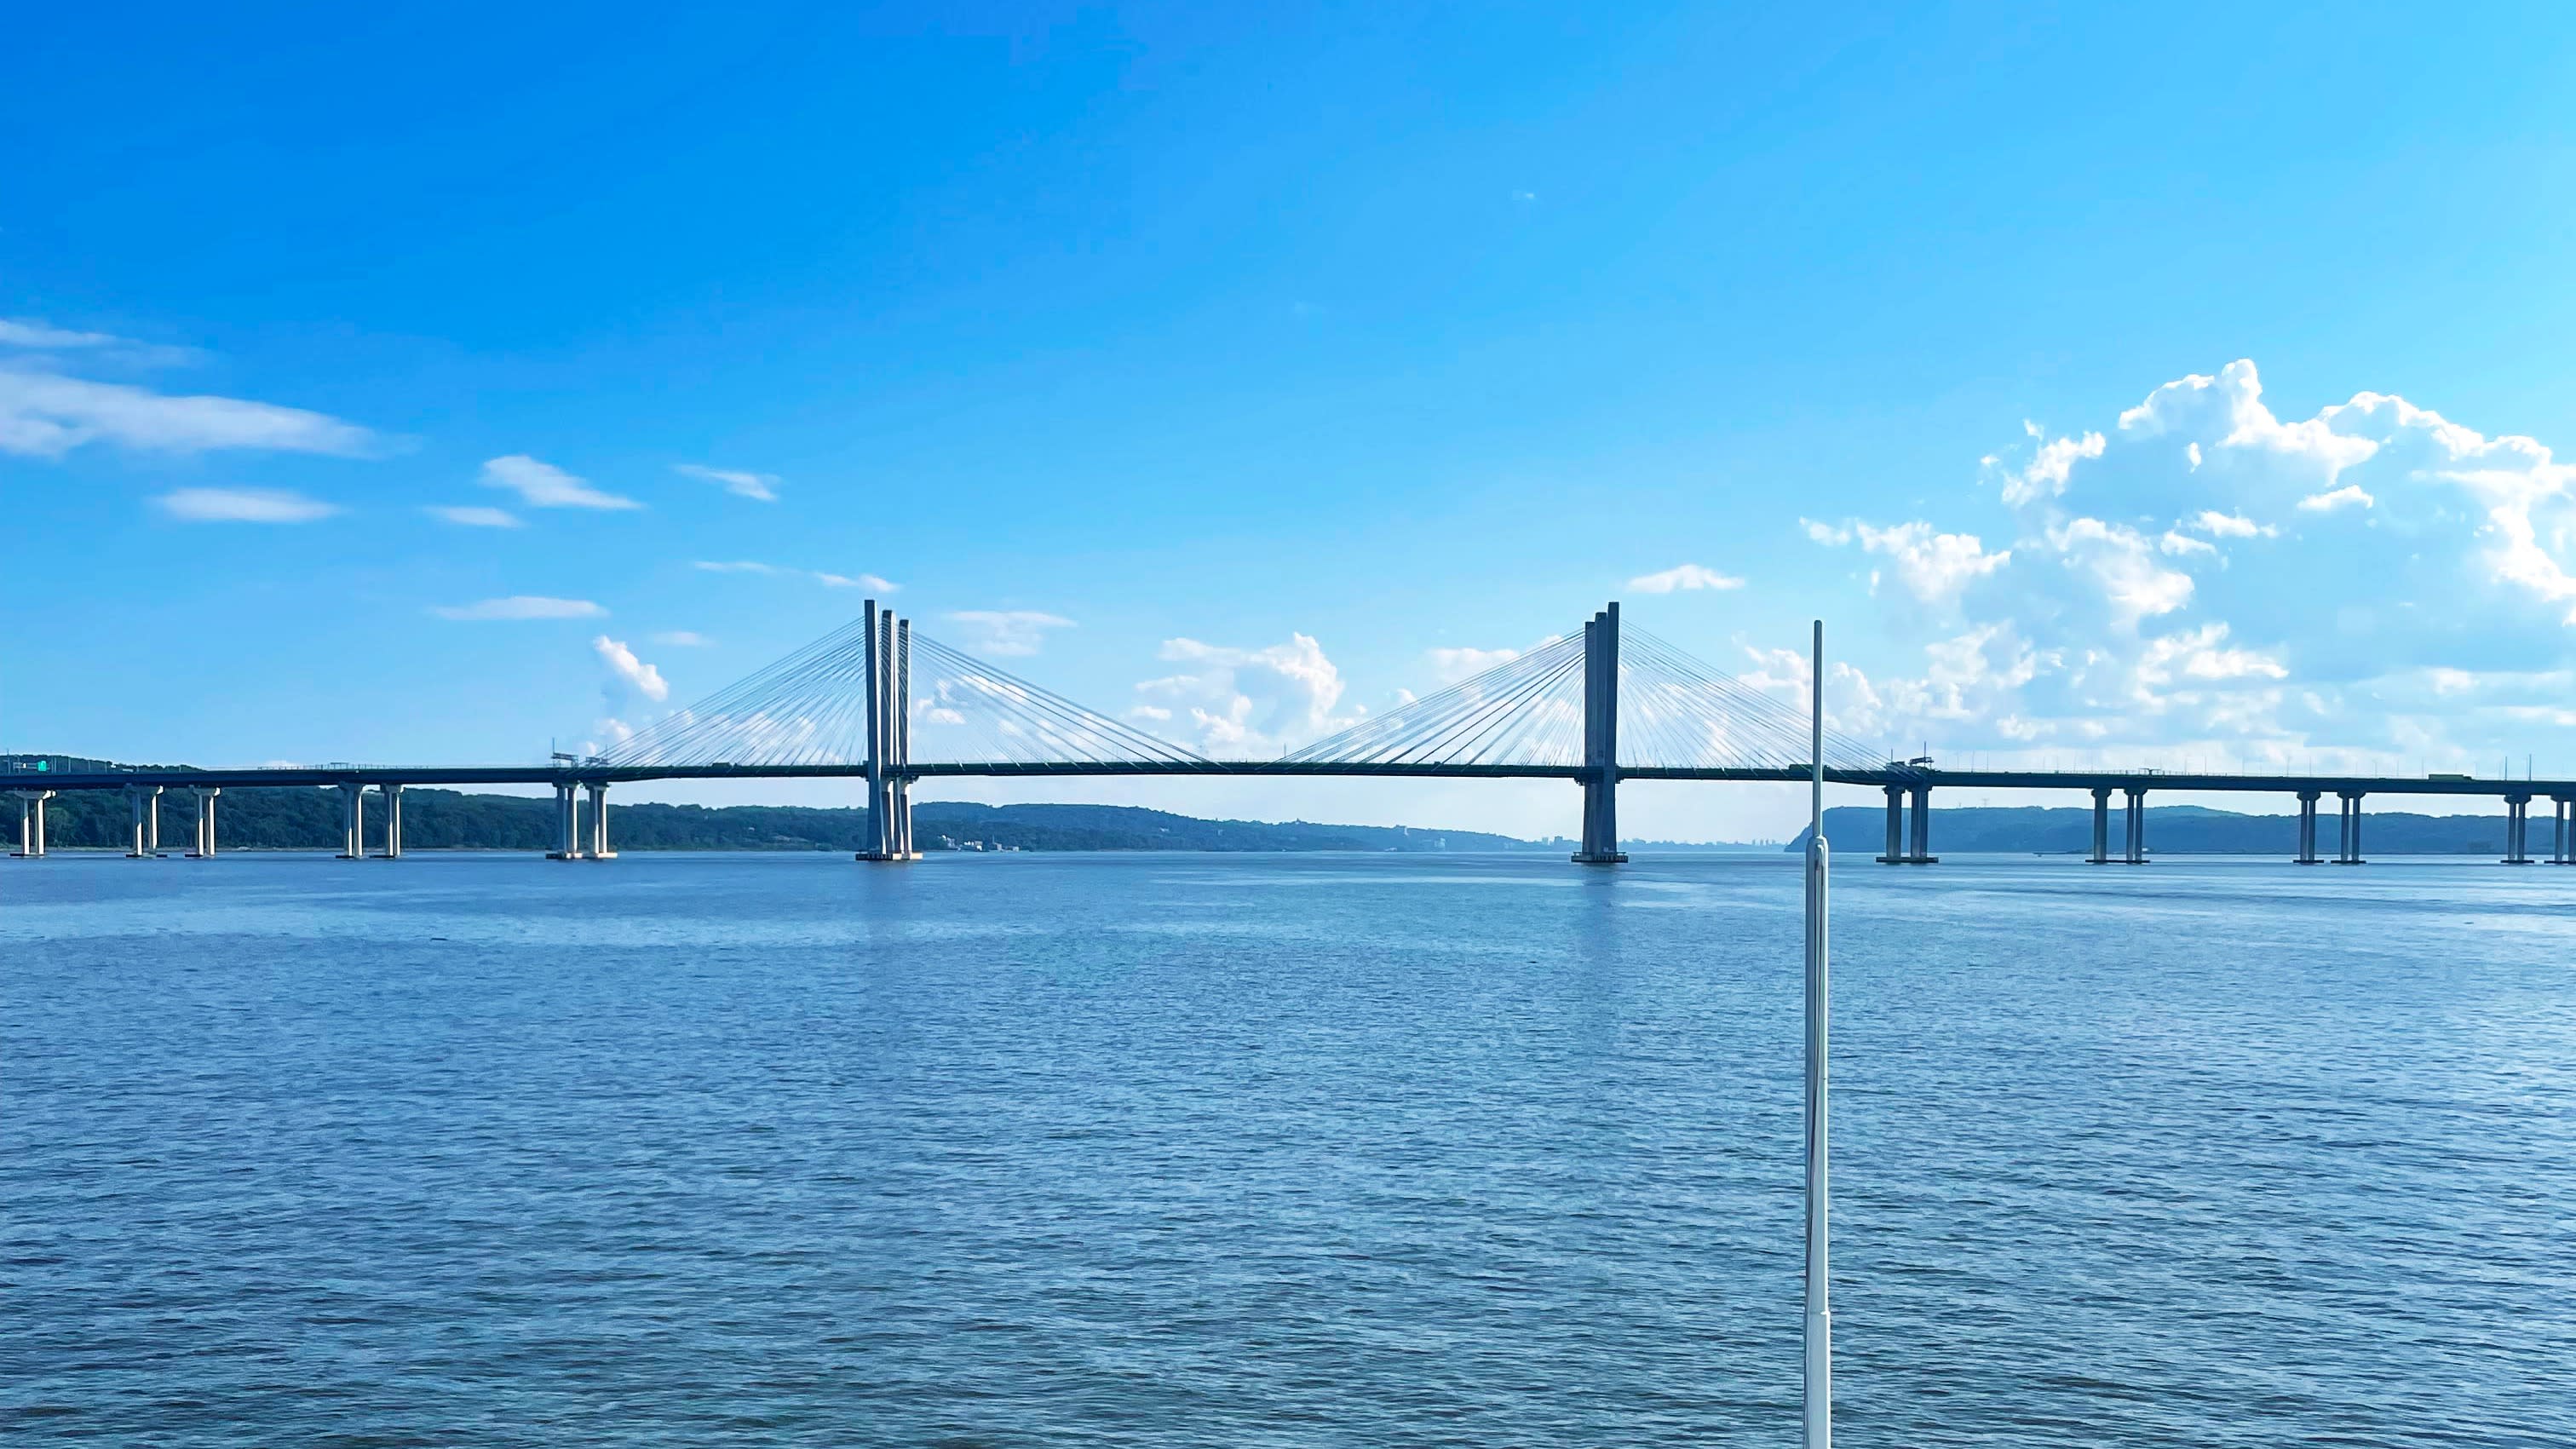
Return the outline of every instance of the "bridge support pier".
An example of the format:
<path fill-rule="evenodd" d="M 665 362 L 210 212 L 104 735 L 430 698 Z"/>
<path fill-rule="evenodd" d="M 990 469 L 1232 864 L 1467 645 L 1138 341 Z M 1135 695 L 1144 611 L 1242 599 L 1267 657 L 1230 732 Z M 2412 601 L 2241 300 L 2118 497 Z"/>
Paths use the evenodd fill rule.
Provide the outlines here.
<path fill-rule="evenodd" d="M 1614 601 L 1585 624 L 1583 689 L 1584 759 L 1582 832 L 1579 851 L 1571 857 L 1576 863 L 1610 865 L 1624 863 L 1628 857 L 1620 851 L 1616 815 L 1618 693 L 1619 605 Z"/>
<path fill-rule="evenodd" d="M 912 843 L 909 759 L 909 665 L 910 623 L 868 601 L 865 605 L 868 776 L 869 848 L 856 854 L 859 861 L 887 863 L 919 860 Z"/>
<path fill-rule="evenodd" d="M 1929 851 L 1930 787 L 1928 783 L 1884 785 L 1887 800 L 1886 853 L 1876 858 L 1877 863 L 1888 865 L 1930 865 L 1939 861 Z M 1909 819 L 1908 798 L 1911 802 Z"/>
<path fill-rule="evenodd" d="M 2552 796 L 2553 822 L 2551 864 L 2564 865 L 2575 863 L 2570 857 L 2570 813 L 2571 799 L 2564 796 Z"/>
<path fill-rule="evenodd" d="M 2122 864 L 2142 865 L 2147 863 L 2144 829 L 2144 801 L 2147 792 L 2141 788 L 2130 787 L 2125 790 L 2125 856 Z"/>
<path fill-rule="evenodd" d="M 20 845 L 12 857 L 25 859 L 42 858 L 46 853 L 46 803 L 55 793 L 49 790 L 19 790 L 14 792 L 20 804 Z"/>
<path fill-rule="evenodd" d="M 210 859 L 216 855 L 216 801 L 221 792 L 219 787 L 201 786 L 195 788 L 194 844 L 186 857 L 190 859 Z"/>
<path fill-rule="evenodd" d="M 2507 848 L 2502 864 L 2525 865 L 2533 863 L 2528 851 L 2528 807 L 2531 798 L 2528 794 L 2507 795 Z"/>
<path fill-rule="evenodd" d="M 608 787 L 607 782 L 593 781 L 587 786 L 590 802 L 590 828 L 588 838 L 588 852 L 591 859 L 604 860 L 616 858 L 610 844 L 606 795 Z"/>
<path fill-rule="evenodd" d="M 2361 810 L 2362 792 L 2339 791 L 2339 854 L 2333 864 L 2356 866 L 2365 862 L 2361 854 Z"/>
<path fill-rule="evenodd" d="M 2304 865 L 2314 865 L 2322 862 L 2317 853 L 2317 805 L 2322 792 L 2309 790 L 2299 792 L 2299 810 L 2297 832 L 2297 852 L 2293 863 Z"/>
<path fill-rule="evenodd" d="M 160 858 L 158 837 L 158 803 L 163 786 L 126 786 L 131 812 L 131 846 L 127 858 L 141 859 Z"/>
<path fill-rule="evenodd" d="M 400 859 L 403 853 L 402 826 L 402 792 L 404 787 L 397 783 L 386 783 L 378 787 L 384 809 L 383 842 L 382 858 L 390 860 Z"/>
<path fill-rule="evenodd" d="M 570 781 L 558 781 L 555 786 L 557 847 L 546 855 L 549 860 L 578 860 L 584 858 L 579 830 L 578 783 Z"/>
<path fill-rule="evenodd" d="M 2107 864 L 2109 799 L 2112 792 L 2108 787 L 2094 787 L 2092 791 L 2091 849 L 2086 862 L 2095 865 Z"/>
<path fill-rule="evenodd" d="M 363 783 L 345 782 L 337 786 L 343 797 L 343 849 L 335 858 L 346 860 L 360 860 L 365 858 L 364 827 L 364 798 L 367 787 Z"/>

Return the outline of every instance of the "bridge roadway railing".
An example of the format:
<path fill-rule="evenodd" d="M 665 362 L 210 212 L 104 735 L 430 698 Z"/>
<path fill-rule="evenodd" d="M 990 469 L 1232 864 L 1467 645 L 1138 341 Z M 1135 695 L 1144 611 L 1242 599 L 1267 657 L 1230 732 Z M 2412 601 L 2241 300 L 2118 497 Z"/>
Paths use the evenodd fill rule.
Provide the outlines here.
<path fill-rule="evenodd" d="M 2317 802 L 2335 796 L 2340 828 L 2334 864 L 2360 864 L 2360 800 L 2371 795 L 2496 798 L 2508 804 L 2507 864 L 2530 863 L 2526 808 L 2535 799 L 2553 803 L 2551 863 L 2576 863 L 2576 779 L 2499 779 L 2408 776 L 2084 770 L 1958 770 L 1895 764 L 1867 769 L 1827 768 L 1828 783 L 1881 789 L 1888 800 L 1887 864 L 1932 864 L 1928 831 L 1931 792 L 1936 788 L 2065 790 L 2089 793 L 2094 803 L 2094 864 L 2144 864 L 2143 801 L 2153 791 L 2294 795 L 2300 804 L 2299 861 L 2318 864 Z M 610 785 L 670 780 L 865 779 L 867 764 L 625 766 L 556 763 L 541 765 L 453 766 L 277 766 L 0 774 L 0 787 L 21 803 L 20 855 L 42 855 L 43 798 L 67 791 L 123 790 L 136 797 L 139 838 L 157 839 L 157 796 L 169 788 L 199 793 L 199 855 L 212 855 L 213 797 L 226 787 L 322 787 L 345 792 L 348 856 L 365 858 L 363 793 L 372 789 L 384 800 L 384 857 L 400 856 L 400 789 L 481 785 L 544 785 L 556 791 L 560 834 L 556 859 L 608 858 L 605 795 Z M 906 781 L 947 778 L 1217 776 L 1550 779 L 1598 785 L 1600 768 L 1578 764 L 1355 763 L 1312 760 L 1181 760 L 1173 761 L 910 761 L 900 768 Z M 1804 782 L 1810 773 L 1798 767 L 1662 767 L 1621 765 L 1608 781 Z M 2126 801 L 2126 839 L 2116 856 L 2109 848 L 2107 822 L 2113 793 Z M 576 796 L 590 795 L 587 822 Z"/>

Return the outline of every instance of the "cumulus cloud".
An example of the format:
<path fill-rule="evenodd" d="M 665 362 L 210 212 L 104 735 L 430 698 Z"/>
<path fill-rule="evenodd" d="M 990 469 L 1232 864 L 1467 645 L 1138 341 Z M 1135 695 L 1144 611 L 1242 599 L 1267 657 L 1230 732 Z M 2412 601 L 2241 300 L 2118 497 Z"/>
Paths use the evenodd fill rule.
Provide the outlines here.
<path fill-rule="evenodd" d="M 377 450 L 380 441 L 370 430 L 318 412 L 226 397 L 167 395 L 134 385 L 93 381 L 41 370 L 0 366 L 0 452 L 54 459 L 90 442 L 105 442 L 140 451 L 186 454 L 225 450 L 271 451 L 361 457 Z"/>
<path fill-rule="evenodd" d="M 453 620 L 480 621 L 509 620 L 550 620 L 604 617 L 609 611 L 593 601 L 537 596 L 511 596 L 484 600 L 469 605 L 436 607 L 430 611 L 438 617 Z"/>
<path fill-rule="evenodd" d="M 488 460 L 482 466 L 480 481 L 486 486 L 516 492 L 527 506 L 546 508 L 579 508 L 603 510 L 637 510 L 644 506 L 635 500 L 599 490 L 580 477 L 527 455 L 509 455 Z"/>
<path fill-rule="evenodd" d="M 2005 567 L 2011 561 L 2011 550 L 1987 552 L 1980 538 L 1972 534 L 1939 532 L 1929 522 L 1917 521 L 1881 527 L 1858 521 L 1841 527 L 1805 520 L 1804 528 L 1812 540 L 1837 547 L 1857 541 L 1866 552 L 1890 558 L 1899 583 L 1918 600 L 1931 604 L 1953 604 L 1971 584 Z"/>
<path fill-rule="evenodd" d="M 516 528 L 523 526 L 522 521 L 512 514 L 502 509 L 482 506 L 428 506 L 424 511 L 449 523 L 467 527 Z"/>
<path fill-rule="evenodd" d="M 2016 505 L 2065 493 L 2074 465 L 2080 460 L 2101 457 L 2108 443 L 2101 433 L 2088 433 L 2080 439 L 2065 437 L 2043 442 L 2027 465 L 2018 471 L 2007 470 L 2002 490 L 2004 503 Z M 2037 438 L 2043 432 L 2036 424 L 2025 422 L 2024 429 Z"/>
<path fill-rule="evenodd" d="M 945 617 L 969 630 L 967 648 L 974 653 L 996 656 L 1029 656 L 1040 652 L 1046 631 L 1075 627 L 1074 621 L 1046 612 L 1026 610 L 969 610 L 952 612 Z"/>
<path fill-rule="evenodd" d="M 613 712 L 622 707 L 625 696 L 633 695 L 657 702 L 667 699 L 669 692 L 667 683 L 654 666 L 641 660 L 626 643 L 602 634 L 593 639 L 593 649 L 610 674 L 610 707 Z"/>
<path fill-rule="evenodd" d="M 735 495 L 763 502 L 777 502 L 775 487 L 779 480 L 776 476 L 739 470 L 720 469 L 696 464 L 677 464 L 673 470 L 685 476 L 719 485 Z"/>
<path fill-rule="evenodd" d="M 1158 657 L 1185 666 L 1183 672 L 1137 684 L 1141 707 L 1184 711 L 1198 733 L 1201 748 L 1211 754 L 1251 758 L 1273 756 L 1358 722 L 1359 712 L 1339 713 L 1345 683 L 1315 638 L 1294 633 L 1286 643 L 1255 649 L 1216 646 L 1183 637 L 1164 642 Z"/>
<path fill-rule="evenodd" d="M 182 488 L 160 496 L 154 500 L 171 517 L 190 522 L 249 522 L 281 524 L 312 522 L 341 512 L 338 507 L 291 491 L 256 489 Z"/>
<path fill-rule="evenodd" d="M 1806 523 L 1815 542 L 1882 554 L 1912 600 L 1946 607 L 1890 615 L 1914 658 L 1828 684 L 1829 705 L 1856 734 L 1910 742 L 1922 735 L 2039 751 L 2131 752 L 2118 758 L 2148 764 L 2187 748 L 2200 762 L 2390 768 L 2466 759 L 2528 736 L 2555 703 L 2482 687 L 2502 671 L 2521 680 L 2576 669 L 2576 471 L 2533 438 L 2482 433 L 2400 398 L 2368 391 L 2299 419 L 2274 414 L 2251 361 L 2157 386 L 2109 427 L 2052 437 L 2042 428 L 1982 461 L 2006 486 L 1982 497 L 1962 491 L 1953 508 L 1986 511 L 1980 522 Z"/>
<path fill-rule="evenodd" d="M 1649 594 L 1666 594 L 1681 590 L 1730 590 L 1744 587 L 1744 579 L 1723 574 L 1696 564 L 1686 563 L 1669 569 L 1633 578 L 1627 583 L 1630 589 Z"/>

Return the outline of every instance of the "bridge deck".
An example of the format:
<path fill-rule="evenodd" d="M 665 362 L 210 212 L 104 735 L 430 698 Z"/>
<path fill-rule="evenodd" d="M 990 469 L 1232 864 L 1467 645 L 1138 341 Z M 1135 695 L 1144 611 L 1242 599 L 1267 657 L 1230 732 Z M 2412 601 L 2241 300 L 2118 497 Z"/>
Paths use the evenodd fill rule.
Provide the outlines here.
<path fill-rule="evenodd" d="M 864 779 L 865 765 L 711 765 L 681 766 L 340 766 L 146 769 L 77 773 L 14 772 L 0 776 L 0 790 L 92 790 L 157 785 L 165 788 L 326 787 L 349 784 L 418 786 L 611 784 L 680 780 Z M 1877 769 L 1827 768 L 1827 782 L 1852 786 L 2294 794 L 2298 793 L 2486 797 L 2576 798 L 2576 779 L 2460 779 L 2395 776 L 2072 770 L 2023 771 L 1891 766 Z M 1542 779 L 1581 781 L 1590 773 L 1578 765 L 1408 763 L 1368 764 L 1270 759 L 1266 761 L 914 762 L 900 773 L 907 779 L 1215 776 Z M 1615 776 L 1621 781 L 1805 782 L 1805 768 L 1620 767 Z"/>

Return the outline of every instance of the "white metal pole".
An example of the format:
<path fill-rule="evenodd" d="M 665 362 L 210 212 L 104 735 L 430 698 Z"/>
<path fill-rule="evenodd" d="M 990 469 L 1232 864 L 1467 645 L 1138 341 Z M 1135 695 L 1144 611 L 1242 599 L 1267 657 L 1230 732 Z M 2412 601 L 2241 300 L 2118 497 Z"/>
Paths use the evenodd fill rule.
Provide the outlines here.
<path fill-rule="evenodd" d="M 1811 714 L 1811 827 L 1805 879 L 1805 1204 L 1806 1208 L 1803 1406 L 1804 1449 L 1826 1449 L 1830 1441 L 1830 1323 L 1828 1265 L 1827 1051 L 1828 1047 L 1827 848 L 1823 826 L 1823 624 L 1814 625 Z"/>

